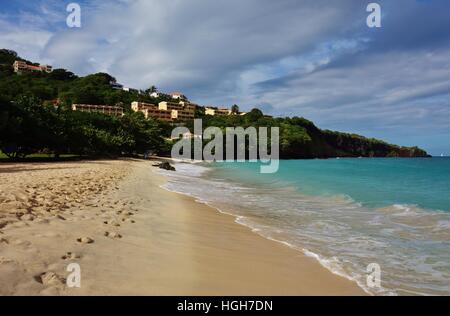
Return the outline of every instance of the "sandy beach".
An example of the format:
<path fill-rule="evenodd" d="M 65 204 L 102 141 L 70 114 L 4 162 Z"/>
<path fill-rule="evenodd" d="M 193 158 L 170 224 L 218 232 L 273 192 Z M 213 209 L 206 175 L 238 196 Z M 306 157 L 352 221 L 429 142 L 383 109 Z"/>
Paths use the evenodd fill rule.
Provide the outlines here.
<path fill-rule="evenodd" d="M 10 163 L 0 164 L 0 295 L 362 295 L 366 294 L 354 283 L 331 273 L 314 260 L 282 244 L 265 239 L 245 227 L 235 223 L 235 218 L 221 213 L 186 196 L 164 190 L 160 187 L 166 181 L 150 161 L 123 160 L 52 163 Z M 67 267 L 71 263 L 78 263 L 81 268 L 81 288 L 66 287 Z"/>

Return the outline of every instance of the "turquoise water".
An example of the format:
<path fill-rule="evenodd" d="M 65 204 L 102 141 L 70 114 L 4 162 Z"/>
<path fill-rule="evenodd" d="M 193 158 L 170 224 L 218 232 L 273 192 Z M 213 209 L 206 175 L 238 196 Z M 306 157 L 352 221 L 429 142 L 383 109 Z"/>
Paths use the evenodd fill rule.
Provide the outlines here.
<path fill-rule="evenodd" d="M 261 174 L 257 163 L 176 164 L 177 172 L 167 172 L 169 179 L 166 189 L 193 196 L 225 213 L 236 215 L 236 221 L 264 237 L 281 242 L 316 259 L 325 267 L 334 273 L 352 280 L 369 293 L 380 295 L 450 295 L 450 158 L 431 158 L 427 159 L 345 159 L 280 161 L 280 170 L 274 174 Z M 380 265 L 382 277 L 381 287 L 372 287 L 367 284 L 367 267 L 374 263 Z"/>
<path fill-rule="evenodd" d="M 413 204 L 423 208 L 446 211 L 450 212 L 450 158 L 408 159 L 341 159 L 319 160 L 290 160 L 280 161 L 280 170 L 274 174 L 259 174 L 259 165 L 254 163 L 227 163 L 217 164 L 219 168 L 224 168 L 230 177 L 241 180 L 246 179 L 262 182 L 281 181 L 296 187 L 303 193 L 315 195 L 319 194 L 330 195 L 341 194 L 346 195 L 365 206 L 372 207 L 379 207 L 397 204 Z"/>

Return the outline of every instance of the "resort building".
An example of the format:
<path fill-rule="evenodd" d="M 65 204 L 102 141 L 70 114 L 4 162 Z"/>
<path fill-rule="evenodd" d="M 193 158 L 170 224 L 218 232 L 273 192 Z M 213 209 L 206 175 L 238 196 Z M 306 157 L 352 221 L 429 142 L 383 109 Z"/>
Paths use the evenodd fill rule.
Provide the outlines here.
<path fill-rule="evenodd" d="M 122 84 L 118 83 L 115 81 L 110 81 L 110 83 L 109 83 L 112 88 L 115 89 L 119 90 L 123 90 L 124 86 Z"/>
<path fill-rule="evenodd" d="M 210 107 L 205 107 L 205 114 L 208 115 L 214 116 L 215 114 L 215 109 Z"/>
<path fill-rule="evenodd" d="M 156 105 L 148 103 L 140 102 L 135 102 L 137 101 L 131 103 L 131 109 L 135 112 L 142 112 L 144 115 L 146 119 L 151 118 L 157 119 L 165 121 L 172 121 L 172 111 L 170 110 L 159 109 Z"/>
<path fill-rule="evenodd" d="M 195 104 L 191 104 L 187 102 L 183 101 L 179 102 L 180 103 L 172 102 L 165 102 L 165 101 L 159 103 L 159 109 L 161 110 L 172 111 L 172 118 L 175 120 L 191 120 L 195 118 Z"/>
<path fill-rule="evenodd" d="M 150 94 L 151 97 L 157 98 L 164 97 L 164 98 L 177 100 L 186 101 L 188 100 L 186 96 L 179 92 L 177 92 L 169 93 L 169 94 L 156 91 Z"/>
<path fill-rule="evenodd" d="M 98 105 L 78 104 L 73 104 L 72 106 L 72 110 L 74 111 L 89 112 L 101 113 L 107 115 L 120 117 L 124 115 L 124 112 L 122 107 L 116 106 Z"/>
<path fill-rule="evenodd" d="M 135 101 L 131 103 L 131 109 L 135 112 L 141 111 L 145 109 L 152 108 L 157 108 L 155 104 L 140 102 Z"/>
<path fill-rule="evenodd" d="M 150 94 L 151 97 L 156 98 L 160 98 L 162 97 L 167 98 L 171 98 L 171 95 L 164 93 L 156 91 Z"/>
<path fill-rule="evenodd" d="M 180 101 L 179 104 L 181 104 L 184 108 L 185 109 L 189 111 L 195 112 L 196 108 L 200 107 L 199 105 L 192 103 L 188 101 Z"/>
<path fill-rule="evenodd" d="M 193 120 L 195 116 L 195 109 L 196 105 L 185 102 L 175 103 L 177 102 L 160 102 L 157 106 L 153 104 L 134 101 L 131 105 L 131 109 L 135 112 L 142 112 L 147 119 L 150 117 L 155 119 L 159 119 L 165 121 L 169 121 L 171 122 L 177 120 L 184 121 L 189 120 Z"/>
<path fill-rule="evenodd" d="M 49 73 L 53 71 L 52 66 L 48 65 L 32 65 L 28 64 L 24 61 L 15 61 L 13 65 L 14 71 L 14 72 L 19 73 L 29 71 L 34 71 L 45 72 Z"/>
<path fill-rule="evenodd" d="M 186 96 L 179 92 L 174 92 L 170 93 L 170 95 L 172 98 L 173 99 L 184 101 L 187 101 L 188 100 Z"/>
<path fill-rule="evenodd" d="M 141 92 L 137 89 L 132 88 L 128 87 L 123 87 L 122 90 L 126 92 L 138 93 Z"/>
<path fill-rule="evenodd" d="M 176 102 L 170 102 L 162 101 L 164 102 L 160 102 L 158 106 L 159 106 L 159 109 L 164 110 L 181 110 L 185 107 L 181 104 Z"/>
<path fill-rule="evenodd" d="M 232 112 L 231 110 L 227 108 L 209 107 L 205 107 L 205 113 L 206 115 L 217 116 L 227 116 L 232 114 Z"/>
<path fill-rule="evenodd" d="M 172 121 L 173 117 L 172 111 L 159 110 L 156 106 L 153 108 L 147 108 L 141 111 L 143 112 L 146 119 L 151 118 L 169 122 Z"/>

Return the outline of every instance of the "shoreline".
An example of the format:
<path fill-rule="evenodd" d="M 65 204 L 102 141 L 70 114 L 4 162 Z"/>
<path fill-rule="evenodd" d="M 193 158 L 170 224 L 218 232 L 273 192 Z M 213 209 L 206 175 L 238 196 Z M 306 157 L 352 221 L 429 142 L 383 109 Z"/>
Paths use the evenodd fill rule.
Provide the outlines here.
<path fill-rule="evenodd" d="M 227 212 L 220 209 L 206 202 L 199 200 L 195 197 L 186 193 L 180 192 L 166 188 L 161 184 L 160 188 L 176 194 L 183 195 L 188 197 L 192 199 L 196 203 L 202 204 L 210 208 L 221 215 L 226 216 L 232 217 L 235 224 L 242 226 L 258 236 L 270 242 L 278 243 L 295 251 L 300 253 L 305 256 L 313 259 L 321 266 L 334 275 L 347 280 L 353 283 L 359 287 L 364 293 L 364 295 L 374 296 L 375 295 L 369 292 L 355 280 L 349 276 L 336 271 L 324 264 L 319 254 L 317 254 L 309 250 L 304 248 L 300 248 L 288 242 L 281 240 L 276 239 L 262 234 L 258 232 L 258 230 L 247 224 L 239 222 L 242 216 Z"/>
<path fill-rule="evenodd" d="M 177 194 L 185 196 L 192 199 L 196 203 L 204 205 L 221 215 L 233 218 L 234 223 L 247 229 L 252 233 L 270 242 L 276 243 L 300 253 L 306 257 L 311 258 L 330 273 L 353 283 L 367 295 L 372 296 L 376 295 L 368 290 L 356 280 L 348 275 L 333 268 L 324 263 L 320 255 L 305 248 L 299 247 L 283 240 L 280 240 L 260 233 L 260 230 L 244 222 L 239 221 L 246 216 L 234 214 L 233 212 L 225 211 L 201 198 L 186 192 L 177 191 L 166 187 L 168 181 L 158 187 L 168 191 Z M 160 159 L 176 165 L 179 164 L 191 164 L 191 162 L 167 158 L 157 157 Z M 169 175 L 156 171 L 157 175 L 161 175 L 166 178 L 170 177 Z"/>
<path fill-rule="evenodd" d="M 169 191 L 161 186 L 168 180 L 151 166 L 154 161 L 123 160 L 114 162 L 106 161 L 99 165 L 90 162 L 58 164 L 73 171 L 74 167 L 105 168 L 125 173 L 102 192 L 94 194 L 91 200 L 58 212 L 48 218 L 37 216 L 31 221 L 19 221 L 0 228 L 0 293 L 6 295 L 240 295 L 368 295 L 353 282 L 336 275 L 320 265 L 316 260 L 277 242 L 272 241 L 252 232 L 249 228 L 235 222 L 235 216 L 221 213 L 214 208 L 198 202 L 192 197 Z M 62 281 L 66 275 L 65 268 L 70 261 L 80 263 L 82 274 L 82 284 L 80 289 L 68 289 Z M 83 237 L 93 238 L 94 243 L 81 243 L 76 240 Z M 66 174 L 62 180 L 51 174 L 52 181 L 64 184 Z M 42 181 L 41 177 L 27 177 L 34 183 Z M 0 187 L 0 193 L 4 193 L 4 187 Z M 41 277 L 40 282 L 35 281 L 37 277 Z M 0 173 L 6 172 L 2 166 Z"/>

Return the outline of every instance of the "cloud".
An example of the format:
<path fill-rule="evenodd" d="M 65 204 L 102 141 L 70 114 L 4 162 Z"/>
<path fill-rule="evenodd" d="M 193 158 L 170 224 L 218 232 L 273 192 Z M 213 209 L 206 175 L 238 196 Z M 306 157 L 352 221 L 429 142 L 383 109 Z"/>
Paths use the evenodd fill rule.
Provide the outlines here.
<path fill-rule="evenodd" d="M 216 89 L 222 84 L 229 89 L 236 89 L 231 83 L 246 69 L 307 51 L 320 39 L 334 36 L 336 23 L 342 23 L 349 17 L 351 10 L 345 10 L 356 1 L 350 1 L 338 8 L 328 5 L 323 1 L 305 0 L 300 6 L 298 1 L 276 1 L 260 0 L 238 1 L 234 0 L 223 2 L 199 0 L 185 1 L 142 1 L 141 0 L 110 3 L 97 7 L 94 12 L 82 11 L 92 17 L 81 30 L 68 30 L 55 35 L 46 49 L 46 54 L 60 64 L 68 64 L 83 72 L 99 69 L 113 73 L 127 84 L 143 88 L 153 83 L 164 88 L 188 90 L 194 94 L 202 85 L 205 89 Z"/>
<path fill-rule="evenodd" d="M 0 44 L 16 50 L 22 55 L 35 55 L 52 62 L 54 66 L 68 68 L 81 75 L 101 71 L 110 73 L 127 86 L 142 88 L 155 85 L 164 90 L 181 90 L 199 104 L 229 105 L 237 102 L 244 110 L 258 106 L 273 114 L 301 115 L 316 121 L 322 127 L 340 129 L 398 140 L 396 135 L 403 135 L 407 140 L 425 134 L 450 135 L 450 127 L 446 118 L 449 113 L 450 75 L 449 66 L 450 40 L 450 6 L 446 0 L 415 1 L 404 0 L 392 1 L 380 0 L 383 16 L 382 29 L 369 29 L 365 23 L 367 15 L 366 6 L 371 1 L 351 0 L 334 1 L 326 0 L 248 0 L 244 1 L 174 0 L 163 1 L 139 0 L 81 1 L 83 28 L 70 30 L 65 25 L 65 5 L 69 1 L 36 1 L 33 10 L 29 9 L 32 4 L 18 0 L 23 3 L 17 11 L 20 16 L 16 23 L 0 17 Z"/>
<path fill-rule="evenodd" d="M 376 54 L 356 54 L 350 64 L 330 63 L 311 72 L 307 73 L 300 71 L 284 78 L 258 83 L 254 88 L 253 94 L 255 98 L 273 104 L 277 104 L 276 112 L 290 115 L 301 114 L 326 127 L 342 130 L 358 132 L 373 135 L 388 131 L 393 135 L 406 133 L 419 135 L 450 131 L 450 122 L 447 118 L 450 113 L 450 102 L 447 98 L 450 94 L 450 63 L 448 59 L 450 48 L 432 53 L 426 51 L 402 52 L 389 52 L 382 55 Z M 286 100 L 281 103 L 277 100 Z"/>
<path fill-rule="evenodd" d="M 38 28 L 34 28 L 32 24 L 25 28 L 12 24 L 4 19 L 0 15 L 0 47 L 14 50 L 21 53 L 21 56 L 33 60 L 43 60 L 41 53 L 44 48 L 51 37 L 52 33 Z"/>

